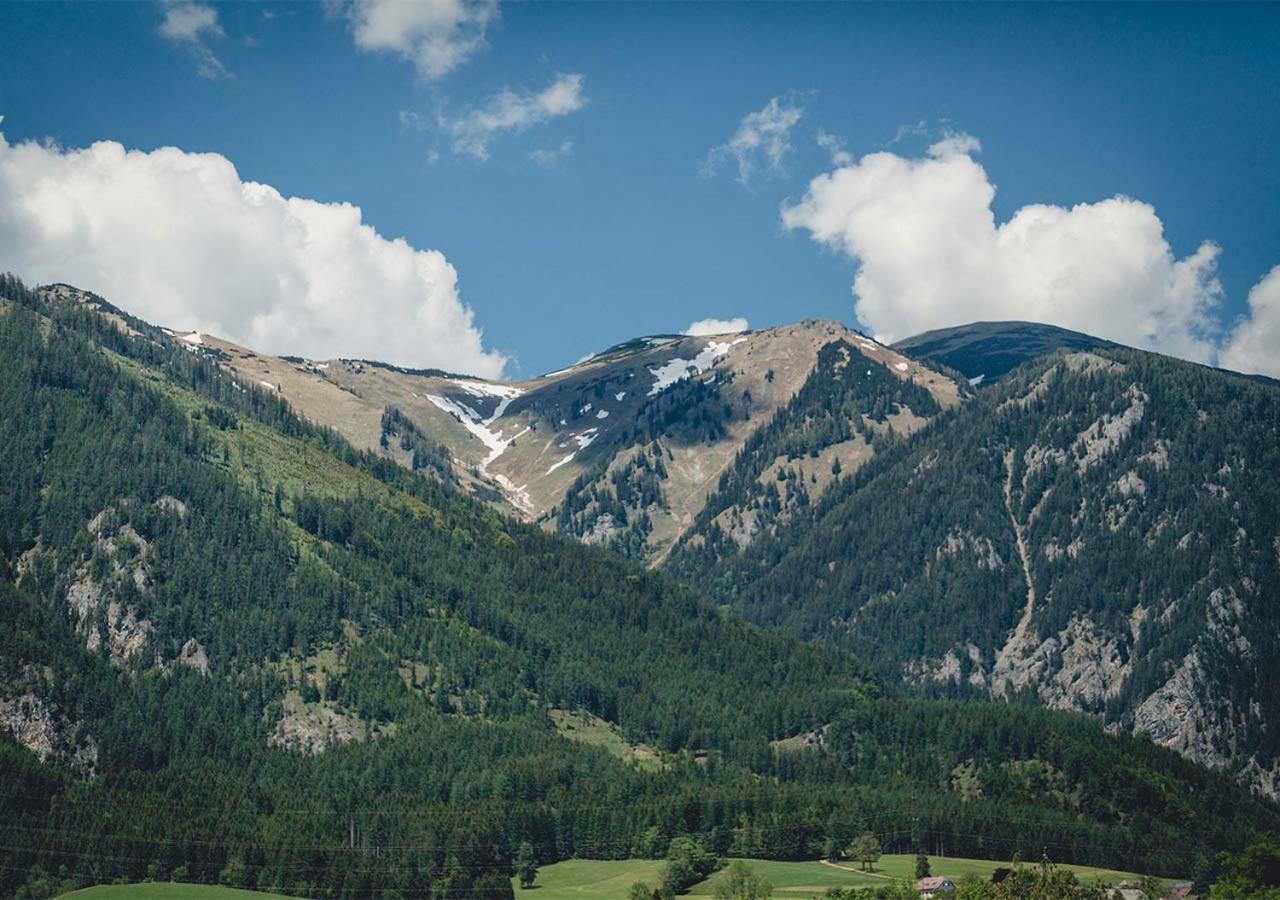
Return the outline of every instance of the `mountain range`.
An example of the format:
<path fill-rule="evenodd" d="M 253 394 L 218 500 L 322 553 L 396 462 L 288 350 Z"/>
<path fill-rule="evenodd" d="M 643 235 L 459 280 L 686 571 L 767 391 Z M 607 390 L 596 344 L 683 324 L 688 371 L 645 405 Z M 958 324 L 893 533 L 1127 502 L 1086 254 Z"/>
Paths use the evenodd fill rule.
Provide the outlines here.
<path fill-rule="evenodd" d="M 1138 731 L 1275 797 L 1280 789 L 1279 715 L 1262 688 L 1273 676 L 1280 498 L 1274 488 L 1280 409 L 1275 386 L 1044 324 L 982 323 L 927 333 L 889 347 L 836 322 L 810 320 L 737 335 L 643 337 L 612 347 L 568 368 L 520 382 L 495 382 L 362 361 L 270 357 L 208 336 L 174 332 L 173 339 L 282 398 L 306 418 L 336 430 L 354 445 L 436 473 L 505 512 L 674 574 L 754 621 L 853 650 L 887 677 L 923 686 L 1013 697 L 1101 716 L 1112 728 Z"/>
<path fill-rule="evenodd" d="M 181 867 L 194 879 L 304 894 L 396 890 L 407 896 L 503 896 L 514 847 L 529 840 L 542 860 L 663 854 L 667 840 L 693 832 L 720 853 L 802 859 L 870 827 L 894 845 L 985 856 L 1052 850 L 1058 858 L 1184 875 L 1277 825 L 1274 678 L 1280 395 L 1268 384 L 1113 345 L 1080 346 L 1045 330 L 1016 357 L 1016 325 L 976 387 L 966 360 L 884 345 L 836 323 L 816 321 L 737 335 L 641 337 L 534 380 L 493 381 L 366 361 L 271 356 L 203 334 L 157 327 L 69 284 L 30 289 L 8 275 L 0 283 L 0 458 L 11 478 L 0 505 L 0 762 L 14 777 L 0 804 L 10 837 L 0 855 L 4 894 L 37 867 L 103 881 Z"/>

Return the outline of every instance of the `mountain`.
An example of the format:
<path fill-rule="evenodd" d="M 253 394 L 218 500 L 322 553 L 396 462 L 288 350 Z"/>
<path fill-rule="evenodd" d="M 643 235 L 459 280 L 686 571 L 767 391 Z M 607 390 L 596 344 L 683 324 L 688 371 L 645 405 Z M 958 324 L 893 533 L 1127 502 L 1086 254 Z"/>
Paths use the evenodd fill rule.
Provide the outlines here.
<path fill-rule="evenodd" d="M 499 513 L 453 481 L 425 431 L 389 414 L 383 427 L 411 445 L 399 463 L 300 417 L 275 388 L 234 376 L 221 349 L 165 333 L 94 296 L 62 286 L 30 290 L 9 275 L 0 279 L 0 460 L 7 477 L 0 518 L 0 894 L 27 894 L 49 884 L 176 877 L 306 895 L 507 896 L 514 848 L 528 840 L 540 858 L 661 856 L 671 838 L 690 833 L 716 852 L 802 859 L 869 827 L 898 849 L 924 841 L 959 856 L 1051 852 L 1061 859 L 1179 874 L 1280 824 L 1278 808 L 1145 738 L 1109 734 L 1092 718 L 1001 703 L 916 698 L 844 650 L 801 642 L 734 619 L 668 576 Z M 877 379 L 866 395 L 925 404 L 922 385 L 864 367 L 862 352 L 834 343 L 813 371 Z M 867 413 L 876 466 L 920 439 L 889 436 L 903 403 L 879 399 Z M 842 382 L 839 394 L 858 406 L 858 379 Z"/>
<path fill-rule="evenodd" d="M 1267 383 L 1153 354 L 1112 346 L 1034 358 L 829 487 L 816 503 L 797 505 L 787 519 L 755 531 L 735 526 L 761 505 L 753 478 L 760 461 L 746 456 L 706 507 L 742 510 L 727 521 L 705 515 L 687 531 L 666 567 L 751 621 L 778 627 L 796 636 L 851 650 L 883 675 L 936 695 L 1008 698 L 1092 714 L 1114 730 L 1148 734 L 1158 743 L 1232 775 L 1271 798 L 1280 790 L 1280 712 L 1267 687 L 1280 677 L 1280 514 L 1280 390 Z M 783 444 L 798 467 L 805 446 Z M 801 406 L 782 415 L 810 417 L 814 408 Z"/>
<path fill-rule="evenodd" d="M 709 337 L 663 335 L 636 339 L 610 348 L 568 368 L 525 381 L 488 381 L 431 370 L 411 370 L 363 360 L 315 360 L 268 356 L 207 335 L 172 332 L 171 340 L 217 362 L 224 370 L 280 396 L 305 418 L 335 430 L 355 446 L 446 477 L 503 511 L 640 560 L 659 562 L 697 514 L 734 456 L 810 380 L 823 348 L 840 341 L 857 365 L 886 397 L 911 384 L 931 413 L 957 403 L 962 390 L 952 380 L 833 321 L 808 320 L 792 326 Z M 897 413 L 899 431 L 916 427 L 923 418 L 906 408 Z"/>
<path fill-rule="evenodd" d="M 981 322 L 926 332 L 893 344 L 894 349 L 921 361 L 946 367 L 959 373 L 975 385 L 992 383 L 1024 363 L 1060 350 L 1083 351 L 1120 346 L 1111 342 L 1085 334 L 1046 324 L 1016 322 Z"/>

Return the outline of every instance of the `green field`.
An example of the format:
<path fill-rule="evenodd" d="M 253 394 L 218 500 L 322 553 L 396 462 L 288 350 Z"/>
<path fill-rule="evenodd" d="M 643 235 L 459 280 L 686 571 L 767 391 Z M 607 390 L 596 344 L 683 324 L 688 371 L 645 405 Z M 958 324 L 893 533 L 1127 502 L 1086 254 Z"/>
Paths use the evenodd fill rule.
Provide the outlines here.
<path fill-rule="evenodd" d="M 570 860 L 540 868 L 534 889 L 521 890 L 513 878 L 517 896 L 523 900 L 624 900 L 631 885 L 640 880 L 656 887 L 664 860 L 633 859 L 614 861 L 592 860 Z M 776 897 L 808 898 L 817 896 L 830 887 L 855 887 L 882 884 L 890 877 L 911 878 L 914 870 L 914 855 L 885 855 L 877 864 L 875 875 L 860 873 L 855 863 L 841 863 L 838 868 L 818 862 L 785 862 L 765 860 L 747 860 L 748 864 L 770 880 Z M 85 898 L 89 900 L 250 900 L 254 898 L 273 898 L 277 895 L 205 885 L 147 883 L 131 885 L 110 885 L 88 888 L 62 895 L 66 898 Z M 959 858 L 931 857 L 932 873 L 958 879 L 969 874 L 986 878 L 997 868 L 1009 863 Z M 1108 882 L 1138 877 L 1131 873 L 1080 866 L 1064 866 L 1084 881 L 1099 877 Z M 690 897 L 712 897 L 722 873 L 718 873 L 690 890 Z"/>
<path fill-rule="evenodd" d="M 890 879 L 829 866 L 819 862 L 787 862 L 764 860 L 746 860 L 749 866 L 766 877 L 773 887 L 775 897 L 806 897 L 819 895 L 829 887 L 854 887 L 873 886 L 885 883 Z M 690 896 L 713 896 L 716 887 L 725 874 L 724 869 L 690 890 Z"/>
<path fill-rule="evenodd" d="M 624 900 L 631 885 L 640 880 L 657 887 L 660 869 L 665 865 L 664 860 L 630 859 L 614 861 L 590 860 L 569 860 L 539 868 L 534 889 L 520 890 L 517 880 L 513 879 L 517 897 L 526 900 Z"/>
<path fill-rule="evenodd" d="M 270 898 L 278 900 L 279 895 L 236 889 L 213 885 L 169 883 L 156 882 L 121 885 L 103 885 L 81 889 L 60 896 L 64 898 L 74 898 L 86 900 L 252 900 L 256 898 Z"/>
<path fill-rule="evenodd" d="M 774 889 L 775 896 L 790 897 L 804 897 L 817 896 L 830 887 L 855 887 L 881 885 L 889 878 L 914 879 L 915 856 L 907 854 L 884 855 L 876 865 L 876 875 L 859 872 L 857 863 L 843 862 L 836 867 L 819 862 L 785 862 L 762 860 L 747 860 L 748 864 L 768 878 Z M 987 879 L 996 868 L 1010 865 L 1006 862 L 944 857 L 930 857 L 931 870 L 934 875 L 943 875 L 957 880 L 970 874 Z M 1132 873 L 1081 866 L 1062 865 L 1083 881 L 1099 878 L 1109 883 L 1138 876 Z M 723 873 L 718 873 L 691 890 L 691 896 L 712 896 Z"/>

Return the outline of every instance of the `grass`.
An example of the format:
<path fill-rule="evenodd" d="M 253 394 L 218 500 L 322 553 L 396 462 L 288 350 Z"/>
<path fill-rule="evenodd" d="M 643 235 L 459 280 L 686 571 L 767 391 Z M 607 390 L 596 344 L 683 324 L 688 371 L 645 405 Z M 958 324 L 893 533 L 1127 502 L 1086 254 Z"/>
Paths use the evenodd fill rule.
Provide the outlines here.
<path fill-rule="evenodd" d="M 287 436 L 266 425 L 236 413 L 237 427 L 224 431 L 213 427 L 202 421 L 205 408 L 216 404 L 129 358 L 104 349 L 105 354 L 129 374 L 155 388 L 181 408 L 193 422 L 198 421 L 218 445 L 218 454 L 209 462 L 226 468 L 247 487 L 259 489 L 264 505 L 273 502 L 275 488 L 280 487 L 286 505 L 305 493 L 327 499 L 346 499 L 358 496 L 374 499 L 392 509 L 402 509 L 419 518 L 439 521 L 439 513 L 421 501 L 383 483 L 370 474 L 348 464 L 306 440 Z"/>
<path fill-rule="evenodd" d="M 631 762 L 644 769 L 655 770 L 661 767 L 662 762 L 658 753 L 648 746 L 632 744 L 626 741 L 618 727 L 590 713 L 576 712 L 560 709 L 551 709 L 550 716 L 558 732 L 563 736 L 582 743 L 601 747 L 618 758 Z"/>
<path fill-rule="evenodd" d="M 540 868 L 534 889 L 521 889 L 513 878 L 517 900 L 625 900 L 632 884 L 640 880 L 656 888 L 664 860 L 631 859 L 614 861 L 596 860 L 569 860 Z M 769 879 L 776 897 L 810 898 L 820 896 L 828 887 L 860 887 L 881 885 L 891 878 L 913 878 L 915 858 L 907 853 L 882 856 L 873 875 L 858 872 L 856 863 L 840 863 L 841 869 L 816 862 L 785 862 L 766 860 L 745 860 L 749 865 Z M 90 900 L 251 900 L 255 898 L 274 898 L 278 895 L 206 885 L 162 883 L 145 883 L 130 885 L 104 885 L 71 892 L 62 897 Z M 945 857 L 930 857 L 932 873 L 958 879 L 970 874 L 985 878 L 1007 862 Z M 1138 876 L 1132 873 L 1081 866 L 1062 865 L 1084 881 L 1099 877 L 1109 883 Z M 694 887 L 688 896 L 709 898 L 724 875 L 723 871 Z"/>
<path fill-rule="evenodd" d="M 280 895 L 210 885 L 154 882 L 122 885 L 103 885 L 86 888 L 63 894 L 60 898 L 74 898 L 86 900 L 251 900 L 255 898 L 271 898 L 275 900 Z"/>
<path fill-rule="evenodd" d="M 518 900 L 625 900 L 632 884 L 638 881 L 645 882 L 654 887 L 658 886 L 659 872 L 666 863 L 662 860 L 631 859 L 614 861 L 592 860 L 569 860 L 539 868 L 534 889 L 520 889 L 516 878 L 512 881 Z"/>
<path fill-rule="evenodd" d="M 863 887 L 884 885 L 889 879 L 825 865 L 819 862 L 789 862 L 766 860 L 744 860 L 752 869 L 764 875 L 773 887 L 774 896 L 785 897 L 806 897 L 818 896 L 830 887 Z M 722 870 L 690 890 L 690 896 L 703 897 L 714 896 L 715 889 L 726 876 L 726 870 Z"/>
<path fill-rule="evenodd" d="M 534 889 L 521 890 L 513 879 L 519 900 L 624 900 L 631 885 L 638 880 L 656 886 L 664 861 L 632 859 L 618 861 L 570 860 L 540 868 Z M 791 862 L 764 860 L 745 860 L 751 867 L 765 876 L 772 884 L 775 897 L 811 898 L 820 896 L 829 887 L 865 887 L 881 885 L 894 878 L 914 879 L 915 856 L 907 854 L 882 856 L 873 875 L 860 872 L 856 863 L 842 862 L 838 868 L 817 861 Z M 932 873 L 958 879 L 970 874 L 986 879 L 998 867 L 1009 866 L 1007 862 L 931 856 Z M 1131 873 L 1080 866 L 1063 866 L 1085 882 L 1098 877 L 1109 883 L 1138 876 Z M 710 898 L 725 875 L 724 870 L 693 887 L 688 896 Z"/>
<path fill-rule="evenodd" d="M 914 880 L 915 856 L 908 854 L 884 855 L 875 866 L 875 874 L 861 873 L 857 862 L 841 862 L 838 868 L 818 862 L 784 862 L 764 860 L 745 860 L 751 867 L 765 876 L 773 886 L 775 896 L 790 897 L 815 897 L 830 887 L 859 887 L 880 885 L 893 878 Z M 986 880 L 997 868 L 1010 866 L 1009 862 L 946 857 L 930 857 L 931 873 L 958 880 L 969 874 Z M 1098 877 L 1108 883 L 1139 876 L 1133 873 L 1073 865 L 1061 865 L 1086 883 Z M 690 896 L 713 896 L 716 887 L 725 876 L 723 870 L 691 890 Z"/>

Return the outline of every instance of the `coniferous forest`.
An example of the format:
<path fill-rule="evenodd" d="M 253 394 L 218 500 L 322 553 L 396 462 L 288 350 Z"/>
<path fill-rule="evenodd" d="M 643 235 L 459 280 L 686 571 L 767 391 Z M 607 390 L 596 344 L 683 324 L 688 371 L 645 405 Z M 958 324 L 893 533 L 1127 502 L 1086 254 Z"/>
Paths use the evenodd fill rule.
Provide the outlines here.
<path fill-rule="evenodd" d="M 383 429 L 425 464 L 405 468 L 297 418 L 282 399 L 226 377 L 214 353 L 193 351 L 97 298 L 95 308 L 54 298 L 7 275 L 0 285 L 0 457 L 7 484 L 0 496 L 0 696 L 9 730 L 0 739 L 0 895 L 44 896 L 50 886 L 165 876 L 311 896 L 509 897 L 514 858 L 527 841 L 541 864 L 567 858 L 663 857 L 673 839 L 690 838 L 708 853 L 805 860 L 870 828 L 890 847 L 997 859 L 1022 854 L 1161 873 L 1184 873 L 1280 824 L 1276 808 L 1221 776 L 1139 738 L 1108 734 L 1094 718 L 1001 703 L 920 699 L 842 648 L 811 645 L 739 621 L 667 575 L 501 516 L 431 474 L 435 450 L 388 411 Z M 561 733 L 552 711 L 612 723 L 622 743 L 645 751 L 640 762 Z"/>

